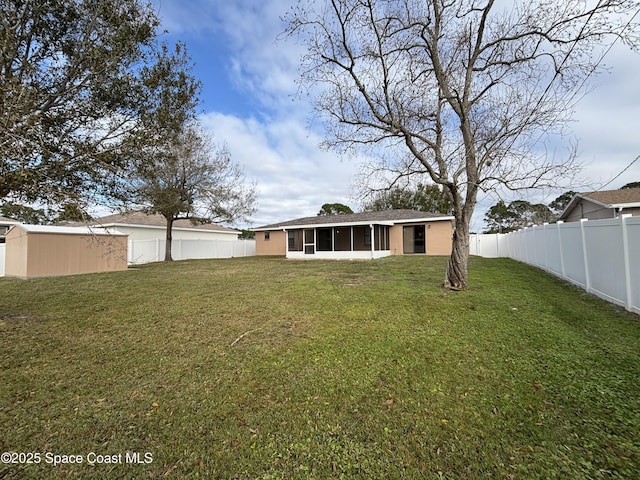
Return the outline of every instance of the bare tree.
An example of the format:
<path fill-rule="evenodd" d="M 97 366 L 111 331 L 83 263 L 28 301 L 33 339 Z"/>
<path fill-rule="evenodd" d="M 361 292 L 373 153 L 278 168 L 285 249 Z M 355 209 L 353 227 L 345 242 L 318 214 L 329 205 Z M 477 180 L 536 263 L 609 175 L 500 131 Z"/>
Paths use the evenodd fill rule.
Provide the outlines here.
<path fill-rule="evenodd" d="M 319 3 L 303 0 L 286 16 L 287 34 L 299 37 L 309 50 L 303 58 L 301 78 L 304 85 L 324 88 L 316 97 L 316 107 L 327 119 L 326 146 L 346 151 L 353 148 L 369 149 L 381 159 L 377 171 L 389 173 L 396 179 L 415 174 L 426 175 L 449 193 L 456 222 L 445 285 L 458 289 L 468 284 L 469 227 L 479 191 L 503 186 L 511 189 L 541 187 L 572 173 L 576 167 L 575 156 L 559 160 L 540 148 L 546 136 L 561 132 L 573 111 L 573 107 L 589 86 L 588 79 L 600 69 L 606 43 L 621 39 L 633 46 L 638 46 L 637 24 L 631 23 L 639 5 L 633 0 L 601 0 L 593 3 L 579 0 L 552 1 L 542 0 L 506 2 L 487 0 L 332 0 Z"/>
<path fill-rule="evenodd" d="M 181 134 L 162 150 L 155 149 L 154 154 L 139 162 L 131 179 L 132 203 L 149 213 L 160 213 L 167 221 L 166 234 L 165 261 L 172 261 L 172 228 L 176 220 L 189 219 L 195 224 L 215 222 L 233 222 L 245 218 L 254 212 L 255 186 L 247 182 L 244 173 L 238 164 L 233 162 L 226 149 L 215 144 L 211 135 L 200 128 L 197 123 L 193 122 L 185 126 Z"/>

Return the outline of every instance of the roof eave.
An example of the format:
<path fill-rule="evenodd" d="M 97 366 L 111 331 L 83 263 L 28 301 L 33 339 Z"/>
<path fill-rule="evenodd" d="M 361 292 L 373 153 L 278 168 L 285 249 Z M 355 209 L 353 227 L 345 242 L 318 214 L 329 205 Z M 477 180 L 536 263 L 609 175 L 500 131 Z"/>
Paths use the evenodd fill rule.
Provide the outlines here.
<path fill-rule="evenodd" d="M 278 225 L 254 228 L 250 230 L 255 232 L 260 231 L 278 231 L 294 229 L 317 228 L 325 228 L 345 226 L 359 226 L 378 225 L 393 226 L 397 224 L 410 223 L 432 222 L 450 220 L 455 220 L 455 216 L 445 216 L 441 217 L 407 218 L 403 219 L 389 220 L 344 222 L 302 224 Z"/>
<path fill-rule="evenodd" d="M 119 226 L 123 227 L 136 228 L 145 228 L 160 229 L 164 230 L 167 228 L 164 226 L 152 225 L 134 224 L 130 224 L 114 222 L 113 223 L 99 224 L 93 224 L 92 227 L 97 228 L 108 228 L 113 227 L 117 228 Z M 177 227 L 175 226 L 171 228 L 174 231 L 182 231 L 205 232 L 228 234 L 240 234 L 241 232 L 233 229 L 229 230 L 200 229 L 195 228 L 181 227 Z"/>

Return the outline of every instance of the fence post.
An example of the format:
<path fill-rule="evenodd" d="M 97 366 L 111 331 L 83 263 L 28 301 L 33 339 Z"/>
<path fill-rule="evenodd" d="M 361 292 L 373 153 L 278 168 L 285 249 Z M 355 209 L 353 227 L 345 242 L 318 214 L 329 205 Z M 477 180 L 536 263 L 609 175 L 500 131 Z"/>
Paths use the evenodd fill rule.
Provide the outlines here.
<path fill-rule="evenodd" d="M 581 239 L 583 252 L 583 257 L 585 276 L 585 290 L 591 294 L 591 285 L 589 271 L 588 256 L 586 243 L 585 232 L 585 228 L 584 226 L 588 219 L 581 219 L 580 222 Z"/>
<path fill-rule="evenodd" d="M 563 221 L 559 221 L 555 224 L 557 225 L 558 235 L 559 250 L 561 269 L 561 273 L 563 278 L 566 278 L 564 256 L 562 238 L 562 226 L 564 223 Z"/>
<path fill-rule="evenodd" d="M 630 214 L 620 214 L 621 227 L 621 231 L 623 239 L 623 244 L 625 276 L 626 298 L 625 306 L 628 311 L 632 311 L 633 307 L 633 300 L 632 295 L 633 295 L 631 283 L 631 269 L 629 253 L 628 228 L 627 227 L 627 219 L 633 216 Z"/>

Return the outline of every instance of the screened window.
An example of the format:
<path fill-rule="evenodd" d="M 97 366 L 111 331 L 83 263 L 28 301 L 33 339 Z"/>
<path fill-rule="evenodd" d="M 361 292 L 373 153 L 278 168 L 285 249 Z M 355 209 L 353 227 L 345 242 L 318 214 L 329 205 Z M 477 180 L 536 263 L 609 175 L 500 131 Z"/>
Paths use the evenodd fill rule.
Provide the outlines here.
<path fill-rule="evenodd" d="M 297 251 L 295 252 L 303 251 L 303 230 L 288 230 L 288 250 L 291 251 Z"/>
<path fill-rule="evenodd" d="M 334 229 L 334 251 L 351 251 L 351 227 L 340 227 Z"/>
<path fill-rule="evenodd" d="M 316 233 L 317 251 L 333 251 L 332 238 L 332 228 L 318 228 Z"/>

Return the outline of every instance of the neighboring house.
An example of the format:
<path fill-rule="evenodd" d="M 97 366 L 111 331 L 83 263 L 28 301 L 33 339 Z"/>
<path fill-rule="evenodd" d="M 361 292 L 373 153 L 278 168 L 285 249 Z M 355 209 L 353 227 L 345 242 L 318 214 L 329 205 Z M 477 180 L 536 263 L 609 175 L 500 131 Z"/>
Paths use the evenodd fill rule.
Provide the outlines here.
<path fill-rule="evenodd" d="M 131 212 L 123 214 L 114 214 L 96 219 L 91 222 L 90 226 L 109 228 L 115 228 L 119 231 L 128 234 L 130 241 L 145 240 L 166 240 L 166 219 L 160 214 L 150 215 L 140 212 Z M 227 241 L 236 240 L 241 232 L 233 229 L 213 224 L 195 224 L 188 220 L 178 220 L 173 223 L 172 236 L 173 240 L 222 240 Z"/>
<path fill-rule="evenodd" d="M 567 222 L 572 222 L 584 219 L 594 220 L 615 218 L 622 214 L 630 214 L 636 216 L 640 216 L 640 188 L 626 189 L 580 193 L 576 194 L 558 219 Z"/>
<path fill-rule="evenodd" d="M 352 214 L 307 217 L 264 226 L 253 229 L 256 233 L 256 255 L 284 255 L 289 258 L 309 259 L 313 258 L 334 259 L 367 259 L 406 254 L 447 255 L 451 253 L 453 225 L 454 217 L 445 215 L 411 210 L 392 210 L 388 211 L 368 212 Z"/>
<path fill-rule="evenodd" d="M 21 222 L 11 219 L 6 217 L 0 216 L 0 243 L 5 243 L 5 240 L 6 234 L 11 226 L 21 223 Z"/>
<path fill-rule="evenodd" d="M 253 242 L 238 241 L 241 231 L 213 224 L 195 224 L 188 220 L 178 220 L 173 222 L 172 235 L 172 255 L 175 260 L 202 258 L 226 258 L 253 255 Z M 125 214 L 115 214 L 93 220 L 89 225 L 96 227 L 113 228 L 129 235 L 129 264 L 139 264 L 158 261 L 164 259 L 164 248 L 166 236 L 166 219 L 160 215 L 150 215 L 140 212 L 130 212 Z"/>

